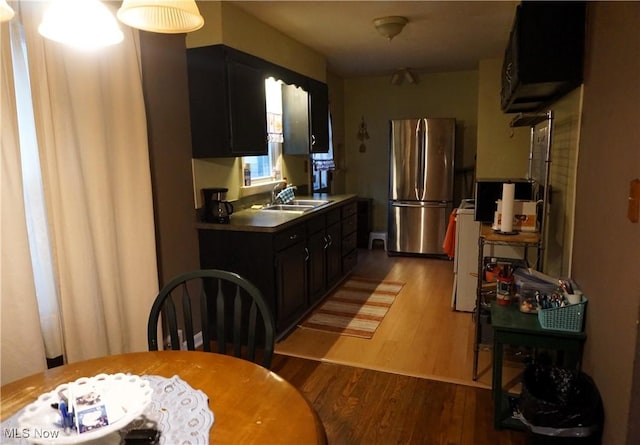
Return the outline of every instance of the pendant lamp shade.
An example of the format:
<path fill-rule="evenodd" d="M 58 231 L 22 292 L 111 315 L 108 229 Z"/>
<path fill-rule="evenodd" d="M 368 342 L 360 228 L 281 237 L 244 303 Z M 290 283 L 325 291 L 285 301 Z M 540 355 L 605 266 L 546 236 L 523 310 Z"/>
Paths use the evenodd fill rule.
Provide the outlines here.
<path fill-rule="evenodd" d="M 7 4 L 6 0 L 0 0 L 0 22 L 3 22 L 11 20 L 15 14 L 12 8 Z"/>
<path fill-rule="evenodd" d="M 53 0 L 46 10 L 38 30 L 41 35 L 49 39 L 83 50 L 90 50 L 103 47 L 121 42 L 124 36 L 118 25 L 117 21 L 109 9 L 100 0 Z"/>
<path fill-rule="evenodd" d="M 118 19 L 129 26 L 142 30 L 159 33 L 166 33 L 170 34 L 191 32 L 201 28 L 204 24 L 204 19 L 200 14 L 197 6 L 195 0 L 124 0 L 121 7 L 117 13 Z"/>

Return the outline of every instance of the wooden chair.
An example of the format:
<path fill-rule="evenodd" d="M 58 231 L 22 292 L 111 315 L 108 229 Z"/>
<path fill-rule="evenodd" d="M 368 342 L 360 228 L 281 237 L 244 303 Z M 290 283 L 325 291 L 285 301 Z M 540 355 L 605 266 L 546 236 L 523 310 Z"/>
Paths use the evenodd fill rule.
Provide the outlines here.
<path fill-rule="evenodd" d="M 217 353 L 230 354 L 260 364 L 266 368 L 270 368 L 273 355 L 275 339 L 275 325 L 274 318 L 261 293 L 252 283 L 234 272 L 210 269 L 193 271 L 178 276 L 165 285 L 156 298 L 151 309 L 148 321 L 148 350 L 158 350 L 158 324 L 161 317 L 168 342 L 164 345 L 165 349 L 182 349 L 186 342 L 186 349 L 211 352 L 213 342 Z"/>

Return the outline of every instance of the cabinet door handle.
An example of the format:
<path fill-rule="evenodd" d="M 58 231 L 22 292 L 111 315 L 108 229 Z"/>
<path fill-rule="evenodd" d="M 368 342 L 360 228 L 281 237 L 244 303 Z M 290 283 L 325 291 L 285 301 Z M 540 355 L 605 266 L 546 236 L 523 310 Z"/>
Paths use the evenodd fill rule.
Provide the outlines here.
<path fill-rule="evenodd" d="M 328 239 L 328 245 L 327 247 L 332 245 L 332 238 L 330 234 L 327 235 Z"/>
<path fill-rule="evenodd" d="M 509 63 L 507 66 L 505 74 L 506 80 L 509 86 L 509 89 L 511 89 L 512 79 L 512 63 Z"/>
<path fill-rule="evenodd" d="M 291 240 L 295 240 L 297 238 L 297 234 L 293 234 L 289 236 L 290 241 Z"/>
<path fill-rule="evenodd" d="M 311 144 L 312 146 L 315 145 L 316 141 L 315 136 L 313 135 L 311 135 Z"/>
<path fill-rule="evenodd" d="M 310 255 L 309 251 L 307 247 L 304 248 L 305 254 L 305 262 L 309 261 Z"/>
<path fill-rule="evenodd" d="M 325 248 L 325 250 L 329 247 L 330 243 L 328 237 L 327 239 L 327 235 L 325 235 L 324 237 L 323 235 L 323 240 L 325 243 L 323 247 L 324 250 Z"/>

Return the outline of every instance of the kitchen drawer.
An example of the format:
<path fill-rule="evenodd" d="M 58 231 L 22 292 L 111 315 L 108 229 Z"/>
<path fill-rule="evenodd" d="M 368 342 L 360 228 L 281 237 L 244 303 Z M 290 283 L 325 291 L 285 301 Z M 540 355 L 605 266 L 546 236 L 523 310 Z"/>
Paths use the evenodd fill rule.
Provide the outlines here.
<path fill-rule="evenodd" d="M 354 215 L 349 216 L 342 221 L 342 232 L 343 236 L 345 236 L 352 233 L 356 231 L 357 227 L 357 214 L 352 214 Z"/>
<path fill-rule="evenodd" d="M 354 232 L 350 234 L 343 238 L 342 243 L 342 251 L 343 255 L 347 254 L 356 248 L 357 242 L 357 234 L 358 233 Z"/>
<path fill-rule="evenodd" d="M 342 267 L 342 271 L 343 275 L 344 275 L 352 271 L 355 267 L 357 263 L 357 250 L 353 250 L 350 254 L 343 256 Z"/>
<path fill-rule="evenodd" d="M 274 246 L 276 251 L 282 250 L 306 238 L 305 227 L 303 223 L 283 231 L 275 235 Z"/>
<path fill-rule="evenodd" d="M 326 225 L 326 221 L 325 214 L 321 214 L 313 218 L 307 222 L 307 233 L 312 234 L 320 231 L 324 229 Z"/>
<path fill-rule="evenodd" d="M 341 219 L 341 209 L 337 208 L 326 213 L 327 223 L 327 225 L 331 225 L 340 221 Z"/>
<path fill-rule="evenodd" d="M 353 215 L 357 213 L 357 201 L 354 201 L 347 204 L 342 207 L 342 218 Z"/>

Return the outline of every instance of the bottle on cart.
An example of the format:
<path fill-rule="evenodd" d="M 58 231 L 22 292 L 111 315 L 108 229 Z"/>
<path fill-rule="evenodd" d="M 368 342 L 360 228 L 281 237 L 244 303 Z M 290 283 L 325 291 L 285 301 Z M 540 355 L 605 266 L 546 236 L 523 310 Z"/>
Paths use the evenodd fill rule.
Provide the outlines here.
<path fill-rule="evenodd" d="M 514 282 L 513 269 L 510 265 L 506 265 L 501 268 L 499 273 L 497 277 L 496 299 L 498 304 L 505 305 L 509 305 L 511 302 L 511 298 L 514 293 Z"/>

